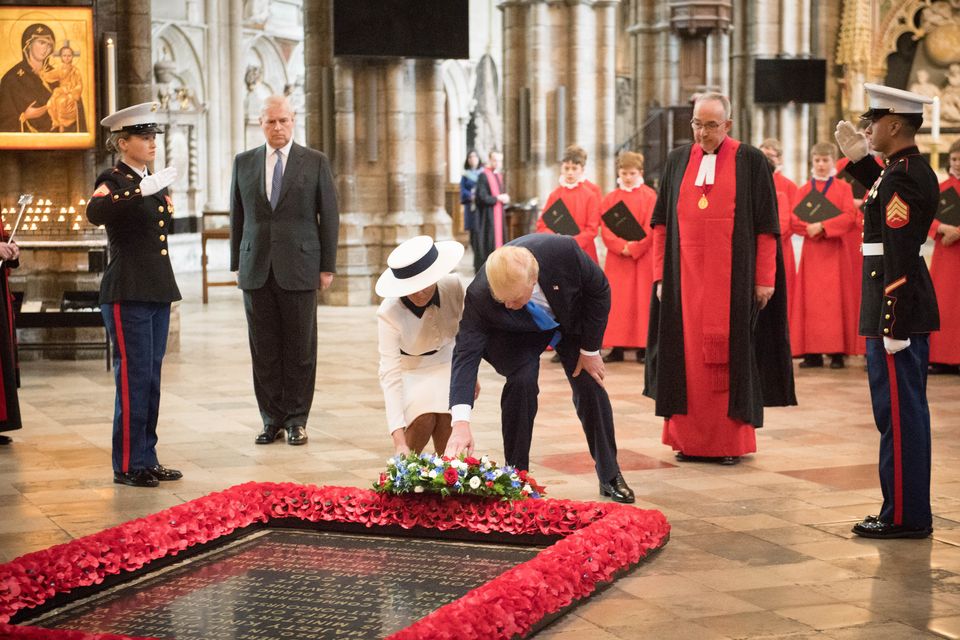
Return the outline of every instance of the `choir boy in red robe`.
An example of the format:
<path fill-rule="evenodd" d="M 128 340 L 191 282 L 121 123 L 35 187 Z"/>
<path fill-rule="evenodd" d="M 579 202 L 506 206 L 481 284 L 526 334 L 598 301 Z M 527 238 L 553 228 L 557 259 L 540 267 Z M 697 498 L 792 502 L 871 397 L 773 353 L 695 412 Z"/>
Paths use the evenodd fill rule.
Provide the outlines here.
<path fill-rule="evenodd" d="M 760 148 L 772 166 L 774 186 L 776 191 L 780 228 L 780 239 L 785 268 L 788 312 L 794 296 L 794 287 L 797 268 L 792 238 L 793 234 L 790 215 L 794 198 L 798 188 L 796 184 L 782 173 L 782 146 L 779 140 L 772 138 L 767 138 L 761 143 Z"/>
<path fill-rule="evenodd" d="M 960 308 L 960 244 L 960 227 L 934 219 L 928 235 L 936 242 L 931 262 L 930 272 L 940 309 L 940 331 L 930 334 L 930 374 L 960 373 Z M 939 186 L 942 196 L 952 190 L 960 196 L 960 140 L 956 140 L 949 148 L 949 177 Z"/>
<path fill-rule="evenodd" d="M 545 213 L 558 199 L 563 201 L 581 231 L 574 237 L 578 244 L 595 262 L 599 263 L 595 240 L 598 232 L 600 213 L 600 202 L 599 189 L 584 179 L 584 170 L 587 158 L 586 151 L 575 145 L 570 145 L 565 151 L 561 163 L 560 185 L 550 195 L 543 210 Z M 545 225 L 542 213 L 537 222 L 536 232 L 541 233 L 554 233 Z"/>
<path fill-rule="evenodd" d="M 652 218 L 656 295 L 652 295 L 646 359 L 644 394 L 655 399 L 656 414 L 665 418 L 662 441 L 676 450 L 676 459 L 736 464 L 742 455 L 756 451 L 755 428 L 763 426 L 763 406 L 796 405 L 786 312 L 785 284 L 775 191 L 767 160 L 759 150 L 727 136 L 732 125 L 730 99 L 718 93 L 704 93 L 695 100 L 692 123 L 694 143 L 674 149 L 668 156 Z"/>
<path fill-rule="evenodd" d="M 656 191 L 643 183 L 643 157 L 640 153 L 624 152 L 618 158 L 618 188 L 607 195 L 601 203 L 600 210 L 604 213 L 622 201 L 647 235 L 641 240 L 628 241 L 618 236 L 601 220 L 601 237 L 607 249 L 604 271 L 611 287 L 611 308 L 604 336 L 604 346 L 612 349 L 604 358 L 605 363 L 624 360 L 624 348 L 636 348 L 637 361 L 643 362 L 646 344 L 652 279 L 650 218 L 657 196 Z"/>
<path fill-rule="evenodd" d="M 850 185 L 832 175 L 836 162 L 837 150 L 833 143 L 817 143 L 810 151 L 813 177 L 798 189 L 794 202 L 794 208 L 801 204 L 814 188 L 840 211 L 839 215 L 820 222 L 808 223 L 792 213 L 793 231 L 804 238 L 796 284 L 796 295 L 791 306 L 790 327 L 793 355 L 805 357 L 800 367 L 823 367 L 823 353 L 831 354 L 831 368 L 844 368 L 844 354 L 855 344 L 856 338 L 852 331 L 858 317 L 855 299 L 849 285 L 851 264 L 843 238 L 856 224 L 856 210 Z"/>

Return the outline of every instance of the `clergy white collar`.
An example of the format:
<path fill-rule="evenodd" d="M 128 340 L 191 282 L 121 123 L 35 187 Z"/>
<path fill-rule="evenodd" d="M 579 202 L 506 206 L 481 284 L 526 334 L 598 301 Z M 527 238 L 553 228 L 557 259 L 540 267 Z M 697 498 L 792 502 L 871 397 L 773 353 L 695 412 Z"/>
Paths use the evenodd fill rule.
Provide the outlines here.
<path fill-rule="evenodd" d="M 582 176 L 578 179 L 575 183 L 571 184 L 566 181 L 562 175 L 558 179 L 560 186 L 564 187 L 568 189 L 573 189 L 579 186 L 582 182 L 586 180 L 586 178 Z"/>
<path fill-rule="evenodd" d="M 706 151 L 702 157 L 695 182 L 695 186 L 713 185 L 715 181 L 717 153 L 713 153 L 707 154 Z"/>

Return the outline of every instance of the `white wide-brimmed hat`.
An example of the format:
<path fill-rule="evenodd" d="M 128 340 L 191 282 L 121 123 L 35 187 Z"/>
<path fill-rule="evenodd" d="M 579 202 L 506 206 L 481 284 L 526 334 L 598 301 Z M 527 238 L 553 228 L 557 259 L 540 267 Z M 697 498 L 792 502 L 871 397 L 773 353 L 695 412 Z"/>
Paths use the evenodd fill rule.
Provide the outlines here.
<path fill-rule="evenodd" d="M 451 272 L 459 262 L 465 251 L 463 245 L 455 241 L 442 241 L 436 242 L 429 236 L 417 236 L 402 243 L 393 250 L 387 260 L 388 267 L 378 279 L 375 290 L 380 297 L 402 297 L 418 292 L 437 282 L 445 275 Z"/>

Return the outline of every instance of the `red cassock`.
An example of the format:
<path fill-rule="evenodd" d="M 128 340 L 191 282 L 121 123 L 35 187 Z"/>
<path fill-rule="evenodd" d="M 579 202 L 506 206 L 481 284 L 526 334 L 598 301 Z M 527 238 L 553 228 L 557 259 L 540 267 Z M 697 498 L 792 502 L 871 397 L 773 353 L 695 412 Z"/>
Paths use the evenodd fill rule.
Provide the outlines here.
<path fill-rule="evenodd" d="M 778 171 L 773 174 L 773 179 L 777 197 L 779 220 L 781 233 L 780 240 L 782 249 L 786 280 L 788 312 L 794 296 L 794 288 L 797 268 L 792 238 L 793 234 L 791 215 L 795 195 L 798 188 L 796 184 Z"/>
<path fill-rule="evenodd" d="M 827 199 L 841 210 L 841 214 L 823 222 L 824 232 L 813 238 L 806 237 L 807 224 L 791 213 L 793 230 L 804 237 L 796 283 L 794 299 L 790 306 L 790 333 L 793 355 L 849 353 L 855 348 L 858 308 L 850 285 L 852 264 L 844 240 L 856 223 L 856 210 L 850 185 L 842 180 L 831 178 L 826 181 L 810 181 L 799 188 L 794 199 L 794 208 L 808 194 L 814 182 L 818 191 L 825 192 Z"/>
<path fill-rule="evenodd" d="M 596 185 L 582 181 L 573 187 L 559 186 L 550 195 L 537 222 L 536 229 L 537 233 L 553 233 L 543 222 L 542 213 L 547 211 L 557 200 L 562 199 L 580 229 L 580 233 L 574 236 L 579 245 L 595 262 L 599 263 L 595 242 L 598 231 L 600 215 L 600 199 Z"/>
<path fill-rule="evenodd" d="M 608 229 L 601 219 L 601 237 L 608 250 L 604 268 L 611 290 L 611 305 L 603 341 L 604 347 L 625 347 L 646 348 L 649 316 L 649 307 L 653 275 L 652 264 L 650 217 L 657 198 L 656 192 L 648 186 L 642 185 L 629 191 L 617 189 L 605 196 L 599 209 L 604 212 L 622 201 L 648 235 L 642 240 L 628 243 Z M 623 255 L 624 246 L 628 247 L 629 255 Z"/>
<path fill-rule="evenodd" d="M 939 221 L 933 220 L 929 234 L 936 242 L 931 262 L 930 273 L 936 294 L 940 315 L 940 330 L 931 334 L 929 362 L 954 365 L 960 364 L 960 241 L 948 246 L 943 246 L 938 235 Z M 941 186 L 941 193 L 951 188 L 960 193 L 960 180 L 951 175 Z"/>
<path fill-rule="evenodd" d="M 756 451 L 755 428 L 748 423 L 729 417 L 729 344 L 731 273 L 736 187 L 735 157 L 739 142 L 727 137 L 720 148 L 716 164 L 715 184 L 705 193 L 709 204 L 703 210 L 698 205 L 705 190 L 694 185 L 703 153 L 701 146 L 693 145 L 680 188 L 676 207 L 680 247 L 680 274 L 684 355 L 686 379 L 687 414 L 673 414 L 663 422 L 662 442 L 687 455 L 713 457 L 742 455 Z M 776 272 L 776 237 L 766 234 L 757 236 L 756 284 L 774 287 Z M 655 280 L 661 280 L 663 271 L 663 246 L 666 236 L 664 226 L 655 228 Z"/>

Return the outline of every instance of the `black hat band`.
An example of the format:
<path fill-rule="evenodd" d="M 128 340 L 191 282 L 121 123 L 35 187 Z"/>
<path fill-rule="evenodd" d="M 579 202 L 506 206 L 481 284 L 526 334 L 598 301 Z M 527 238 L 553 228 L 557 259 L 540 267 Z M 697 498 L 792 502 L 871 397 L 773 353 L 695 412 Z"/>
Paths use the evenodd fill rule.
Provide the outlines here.
<path fill-rule="evenodd" d="M 393 275 L 398 279 L 408 279 L 418 275 L 426 270 L 438 259 L 439 255 L 435 245 L 431 245 L 430 250 L 422 257 L 410 265 L 398 268 L 391 268 Z"/>

